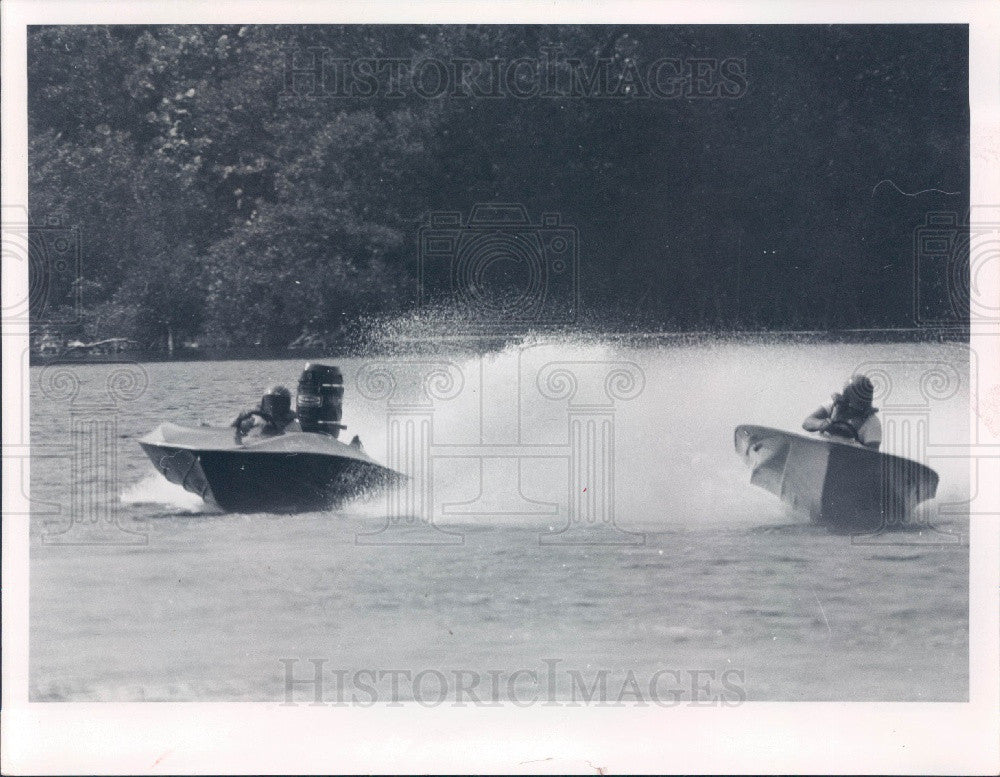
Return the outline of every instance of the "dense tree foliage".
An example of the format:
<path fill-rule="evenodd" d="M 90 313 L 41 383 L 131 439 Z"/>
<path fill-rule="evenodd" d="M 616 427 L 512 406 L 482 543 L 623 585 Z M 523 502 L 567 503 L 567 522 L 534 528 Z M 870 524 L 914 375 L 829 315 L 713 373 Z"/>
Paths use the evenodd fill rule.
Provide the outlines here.
<path fill-rule="evenodd" d="M 277 26 L 33 27 L 29 39 L 30 209 L 36 223 L 60 215 L 82 228 L 82 279 L 54 290 L 53 309 L 82 292 L 81 337 L 127 336 L 151 347 L 193 339 L 217 344 L 282 346 L 294 341 L 334 339 L 361 316 L 404 314 L 418 304 L 419 229 L 431 211 L 469 212 L 477 202 L 521 202 L 533 218 L 553 212 L 579 229 L 579 321 L 613 327 L 769 329 L 913 325 L 914 232 L 929 211 L 966 211 L 968 183 L 967 31 L 960 26 L 881 27 L 697 27 Z M 559 86 L 549 94 L 489 96 L 456 87 L 439 95 L 412 88 L 421 62 L 470 63 L 476 77 L 519 59 L 542 60 Z M 663 58 L 714 71 L 730 59 L 735 77 L 657 95 L 636 75 Z M 343 95 L 336 68 L 377 58 L 397 60 L 375 90 L 355 71 Z M 330 76 L 319 85 L 304 72 L 315 61 L 326 62 Z M 606 73 L 608 84 L 581 81 Z"/>

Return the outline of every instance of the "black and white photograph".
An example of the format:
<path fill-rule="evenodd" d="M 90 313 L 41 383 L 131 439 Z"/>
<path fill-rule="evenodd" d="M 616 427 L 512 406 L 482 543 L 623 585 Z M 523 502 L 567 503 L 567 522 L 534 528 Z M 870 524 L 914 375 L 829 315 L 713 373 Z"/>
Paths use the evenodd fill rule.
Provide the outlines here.
<path fill-rule="evenodd" d="M 846 6 L 629 4 L 492 7 L 475 3 L 401 7 L 321 4 L 76 4 L 9 2 L 4 9 L 3 380 L 4 772 L 457 773 L 777 772 L 994 773 L 1000 769 L 998 671 L 1000 468 L 1000 13 L 987 3 Z"/>

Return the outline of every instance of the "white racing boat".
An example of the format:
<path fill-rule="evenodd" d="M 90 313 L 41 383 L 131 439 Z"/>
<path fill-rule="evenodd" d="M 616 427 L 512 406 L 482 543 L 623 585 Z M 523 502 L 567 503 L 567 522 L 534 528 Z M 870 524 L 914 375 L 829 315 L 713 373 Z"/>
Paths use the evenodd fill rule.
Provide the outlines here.
<path fill-rule="evenodd" d="M 742 425 L 735 429 L 735 449 L 751 470 L 751 483 L 776 495 L 784 502 L 834 531 L 871 532 L 906 524 L 918 504 L 935 496 L 939 478 L 937 473 L 918 462 L 869 449 L 855 443 L 827 438 L 809 437 L 763 426 Z"/>

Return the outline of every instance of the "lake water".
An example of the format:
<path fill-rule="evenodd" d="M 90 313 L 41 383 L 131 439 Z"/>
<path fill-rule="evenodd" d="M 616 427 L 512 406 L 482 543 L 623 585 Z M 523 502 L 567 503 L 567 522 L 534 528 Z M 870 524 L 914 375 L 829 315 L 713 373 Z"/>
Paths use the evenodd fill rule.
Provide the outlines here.
<path fill-rule="evenodd" d="M 380 462 L 391 456 L 388 429 L 407 429 L 424 455 L 403 513 L 379 496 L 332 513 L 223 515 L 160 478 L 133 439 L 163 421 L 227 423 L 271 382 L 294 386 L 302 361 L 230 361 L 32 368 L 30 667 L 32 700 L 286 700 L 286 677 L 308 681 L 320 665 L 326 702 L 346 687 L 346 698 L 433 698 L 456 695 L 457 672 L 477 683 L 471 698 L 501 697 L 571 699 L 603 677 L 610 702 L 647 697 L 706 703 L 775 700 L 966 700 L 968 693 L 968 469 L 965 460 L 933 455 L 968 440 L 968 349 L 956 344 L 786 345 L 743 343 L 634 347 L 589 340 L 536 342 L 491 354 L 340 360 L 346 384 L 345 422 Z M 878 378 L 887 452 L 922 458 L 942 475 L 937 499 L 920 510 L 920 531 L 852 538 L 832 535 L 785 510 L 772 495 L 754 487 L 733 449 L 732 428 L 750 422 L 792 430 L 859 366 Z M 314 685 L 291 686 L 294 702 L 312 701 Z M 391 669 L 409 673 L 390 695 Z"/>

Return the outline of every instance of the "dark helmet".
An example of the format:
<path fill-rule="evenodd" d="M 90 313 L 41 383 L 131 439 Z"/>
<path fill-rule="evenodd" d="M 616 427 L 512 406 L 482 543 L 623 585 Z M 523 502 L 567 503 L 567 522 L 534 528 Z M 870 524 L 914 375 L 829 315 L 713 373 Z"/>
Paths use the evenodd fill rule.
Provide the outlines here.
<path fill-rule="evenodd" d="M 874 395 L 874 386 L 871 380 L 865 375 L 856 375 L 846 384 L 842 395 L 844 400 L 850 407 L 861 410 L 866 410 L 871 408 Z"/>
<path fill-rule="evenodd" d="M 266 390 L 261 401 L 261 411 L 267 414 L 276 422 L 283 421 L 290 415 L 291 399 L 290 391 L 285 387 L 281 385 L 273 385 Z"/>

